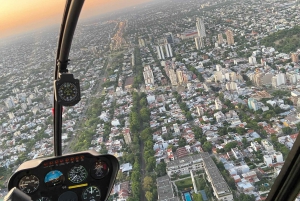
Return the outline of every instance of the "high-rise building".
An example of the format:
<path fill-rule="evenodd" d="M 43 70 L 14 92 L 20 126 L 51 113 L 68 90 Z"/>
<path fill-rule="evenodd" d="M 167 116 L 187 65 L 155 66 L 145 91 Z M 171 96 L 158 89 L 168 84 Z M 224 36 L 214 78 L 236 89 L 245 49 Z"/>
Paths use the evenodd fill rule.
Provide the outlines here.
<path fill-rule="evenodd" d="M 295 63 L 299 62 L 299 57 L 297 53 L 292 53 L 291 56 L 292 62 L 296 62 Z"/>
<path fill-rule="evenodd" d="M 262 78 L 264 74 L 265 73 L 257 72 L 253 75 L 252 82 L 257 86 L 262 86 Z"/>
<path fill-rule="evenodd" d="M 180 85 L 184 82 L 183 75 L 183 71 L 179 69 L 176 70 L 176 71 L 178 82 L 179 86 Z"/>
<path fill-rule="evenodd" d="M 221 33 L 219 34 L 218 35 L 218 44 L 223 44 L 224 43 L 223 34 Z"/>
<path fill-rule="evenodd" d="M 126 144 L 131 144 L 132 140 L 131 141 L 130 129 L 129 128 L 125 128 L 123 131 L 124 139 Z"/>
<path fill-rule="evenodd" d="M 206 37 L 205 25 L 204 24 L 203 20 L 201 18 L 197 18 L 196 23 L 197 30 L 198 32 L 198 36 L 201 37 Z"/>
<path fill-rule="evenodd" d="M 217 81 L 222 82 L 224 81 L 224 76 L 222 72 L 223 71 L 215 71 L 214 74 L 215 82 L 219 82 Z"/>
<path fill-rule="evenodd" d="M 222 108 L 222 103 L 219 98 L 216 98 L 215 101 L 215 106 L 216 110 L 221 110 Z"/>
<path fill-rule="evenodd" d="M 222 70 L 222 66 L 219 64 L 217 64 L 216 67 L 216 71 L 221 71 Z"/>
<path fill-rule="evenodd" d="M 238 90 L 237 89 L 237 83 L 235 82 L 227 82 L 229 83 L 225 83 L 227 84 L 225 85 L 227 90 L 232 91 Z"/>
<path fill-rule="evenodd" d="M 9 112 L 7 113 L 10 119 L 14 119 L 15 117 L 14 113 L 13 112 Z"/>
<path fill-rule="evenodd" d="M 158 57 L 160 60 L 165 60 L 165 54 L 164 56 L 163 46 L 158 46 L 156 47 L 157 51 Z"/>
<path fill-rule="evenodd" d="M 198 50 L 202 49 L 205 45 L 204 44 L 204 39 L 201 37 L 195 37 L 196 50 L 197 49 Z"/>
<path fill-rule="evenodd" d="M 168 58 L 174 57 L 173 56 L 172 49 L 170 44 L 165 44 L 166 56 Z"/>
<path fill-rule="evenodd" d="M 132 55 L 132 66 L 135 66 L 135 56 L 133 52 Z"/>
<path fill-rule="evenodd" d="M 249 98 L 248 101 L 248 105 L 249 109 L 253 109 L 255 111 L 259 110 L 260 108 L 258 104 L 258 101 L 257 100 L 253 98 Z"/>
<path fill-rule="evenodd" d="M 275 88 L 278 86 L 286 84 L 286 75 L 284 73 L 280 73 L 272 77 L 272 86 Z"/>
<path fill-rule="evenodd" d="M 15 104 L 12 98 L 10 97 L 8 98 L 4 101 L 4 102 L 7 108 L 9 109 L 14 107 L 15 105 Z"/>
<path fill-rule="evenodd" d="M 139 37 L 138 41 L 139 43 L 139 47 L 145 47 L 146 45 L 145 40 L 143 38 Z"/>
<path fill-rule="evenodd" d="M 286 74 L 286 78 L 290 85 L 291 84 L 296 84 L 297 82 L 297 74 L 289 72 L 287 73 Z"/>
<path fill-rule="evenodd" d="M 174 38 L 172 33 L 170 32 L 166 33 L 165 32 L 164 37 L 165 43 L 173 44 L 174 42 Z"/>
<path fill-rule="evenodd" d="M 153 86 L 154 82 L 154 78 L 153 73 L 150 66 L 148 65 L 144 67 L 144 70 L 143 74 L 146 86 L 148 84 L 152 84 Z"/>
<path fill-rule="evenodd" d="M 256 57 L 255 56 L 251 56 L 250 58 L 249 56 L 249 64 L 252 65 L 256 65 L 257 64 Z"/>
<path fill-rule="evenodd" d="M 234 43 L 234 39 L 233 32 L 231 30 L 227 30 L 225 33 L 227 38 L 227 41 L 228 45 L 233 45 Z"/>
<path fill-rule="evenodd" d="M 174 69 L 170 69 L 169 72 L 169 77 L 172 85 L 175 86 L 177 85 L 177 77 L 175 72 Z"/>

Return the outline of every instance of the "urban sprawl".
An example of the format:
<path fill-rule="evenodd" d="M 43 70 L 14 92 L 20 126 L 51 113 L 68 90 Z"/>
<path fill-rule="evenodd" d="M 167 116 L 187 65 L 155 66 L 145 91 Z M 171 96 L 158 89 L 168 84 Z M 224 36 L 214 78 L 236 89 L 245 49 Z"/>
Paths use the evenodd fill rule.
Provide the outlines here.
<path fill-rule="evenodd" d="M 297 137 L 300 127 L 300 67 L 299 63 L 300 45 L 300 2 L 285 0 L 220 0 L 216 1 L 196 0 L 184 1 L 173 0 L 169 1 L 153 1 L 109 15 L 101 15 L 78 23 L 71 49 L 69 70 L 80 82 L 82 99 L 75 107 L 63 107 L 63 133 L 62 137 L 64 153 L 68 153 L 92 149 L 104 154 L 111 154 L 118 157 L 121 167 L 109 199 L 116 201 L 175 201 L 238 200 L 242 201 L 265 200 Z M 5 196 L 8 178 L 24 161 L 53 155 L 53 73 L 57 41 L 58 29 L 49 28 L 1 42 L 0 49 L 0 197 Z"/>

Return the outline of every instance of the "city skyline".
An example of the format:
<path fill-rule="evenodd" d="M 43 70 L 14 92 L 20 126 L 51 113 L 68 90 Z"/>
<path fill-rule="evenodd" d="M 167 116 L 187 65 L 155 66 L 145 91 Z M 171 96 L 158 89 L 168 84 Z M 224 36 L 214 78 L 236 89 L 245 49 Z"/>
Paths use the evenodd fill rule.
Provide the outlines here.
<path fill-rule="evenodd" d="M 60 25 L 66 1 L 54 0 L 56 1 L 41 1 L 37 0 L 19 1 L 12 1 L 0 0 L 1 7 L 0 8 L 0 38 L 10 37 L 16 35 L 42 28 L 52 25 Z M 103 14 L 106 14 L 118 10 L 134 6 L 151 1 L 152 0 L 129 0 L 125 3 L 121 3 L 117 0 L 87 0 L 84 4 L 81 15 L 79 20 Z"/>
<path fill-rule="evenodd" d="M 153 0 L 148 3 L 104 15 L 87 18 L 83 11 L 75 32 L 69 57 L 68 72 L 79 80 L 81 101 L 73 107 L 64 107 L 62 115 L 62 154 L 74 153 L 86 150 L 94 150 L 99 153 L 113 155 L 119 159 L 120 169 L 111 195 L 114 201 L 158 201 L 167 200 L 178 201 L 185 198 L 189 200 L 226 200 L 255 201 L 264 200 L 285 170 L 285 164 L 298 144 L 300 127 L 300 13 L 300 3 L 292 0 L 259 1 L 211 0 Z M 51 156 L 54 152 L 53 139 L 53 105 L 56 100 L 53 91 L 58 91 L 53 84 L 53 73 L 61 13 L 58 17 L 56 25 L 0 41 L 0 200 L 11 189 L 6 184 L 12 174 L 24 161 Z M 42 184 L 45 175 L 34 174 Z M 57 200 L 56 195 L 44 195 L 51 200 Z M 74 191 L 78 198 L 82 196 L 79 188 Z M 36 189 L 37 194 L 44 191 L 42 185 Z M 14 186 L 23 188 L 18 180 Z M 65 177 L 69 172 L 61 171 Z"/>

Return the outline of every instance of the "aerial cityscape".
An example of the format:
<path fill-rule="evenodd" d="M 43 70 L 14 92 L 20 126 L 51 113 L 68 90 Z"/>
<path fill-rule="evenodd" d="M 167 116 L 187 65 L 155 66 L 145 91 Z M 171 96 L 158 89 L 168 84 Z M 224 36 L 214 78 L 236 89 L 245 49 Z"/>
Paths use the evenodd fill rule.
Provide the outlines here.
<path fill-rule="evenodd" d="M 287 157 L 298 135 L 300 128 L 300 0 L 282 0 L 188 0 L 152 1 L 112 13 L 79 21 L 71 47 L 69 71 L 81 82 L 81 101 L 73 107 L 63 107 L 63 154 L 93 149 L 102 154 L 111 154 L 118 158 L 120 167 L 109 201 L 200 201 L 223 200 L 256 201 L 265 200 Z M 11 174 L 25 161 L 42 157 L 53 156 L 53 75 L 58 35 L 58 30 L 50 27 L 0 43 L 0 201 L 7 193 L 7 182 Z"/>

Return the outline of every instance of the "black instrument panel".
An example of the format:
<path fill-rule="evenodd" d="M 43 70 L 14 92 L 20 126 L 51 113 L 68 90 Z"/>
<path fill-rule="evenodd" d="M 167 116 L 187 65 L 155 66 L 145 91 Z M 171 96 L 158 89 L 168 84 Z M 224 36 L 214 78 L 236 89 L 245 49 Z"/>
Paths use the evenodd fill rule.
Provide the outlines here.
<path fill-rule="evenodd" d="M 82 152 L 63 156 L 41 159 L 37 159 L 23 163 L 17 170 L 10 179 L 8 185 L 8 190 L 16 187 L 31 197 L 33 201 L 65 201 L 69 200 L 76 201 L 103 201 L 107 199 L 110 193 L 119 168 L 118 160 L 113 155 L 100 155 L 92 150 L 90 151 Z"/>

